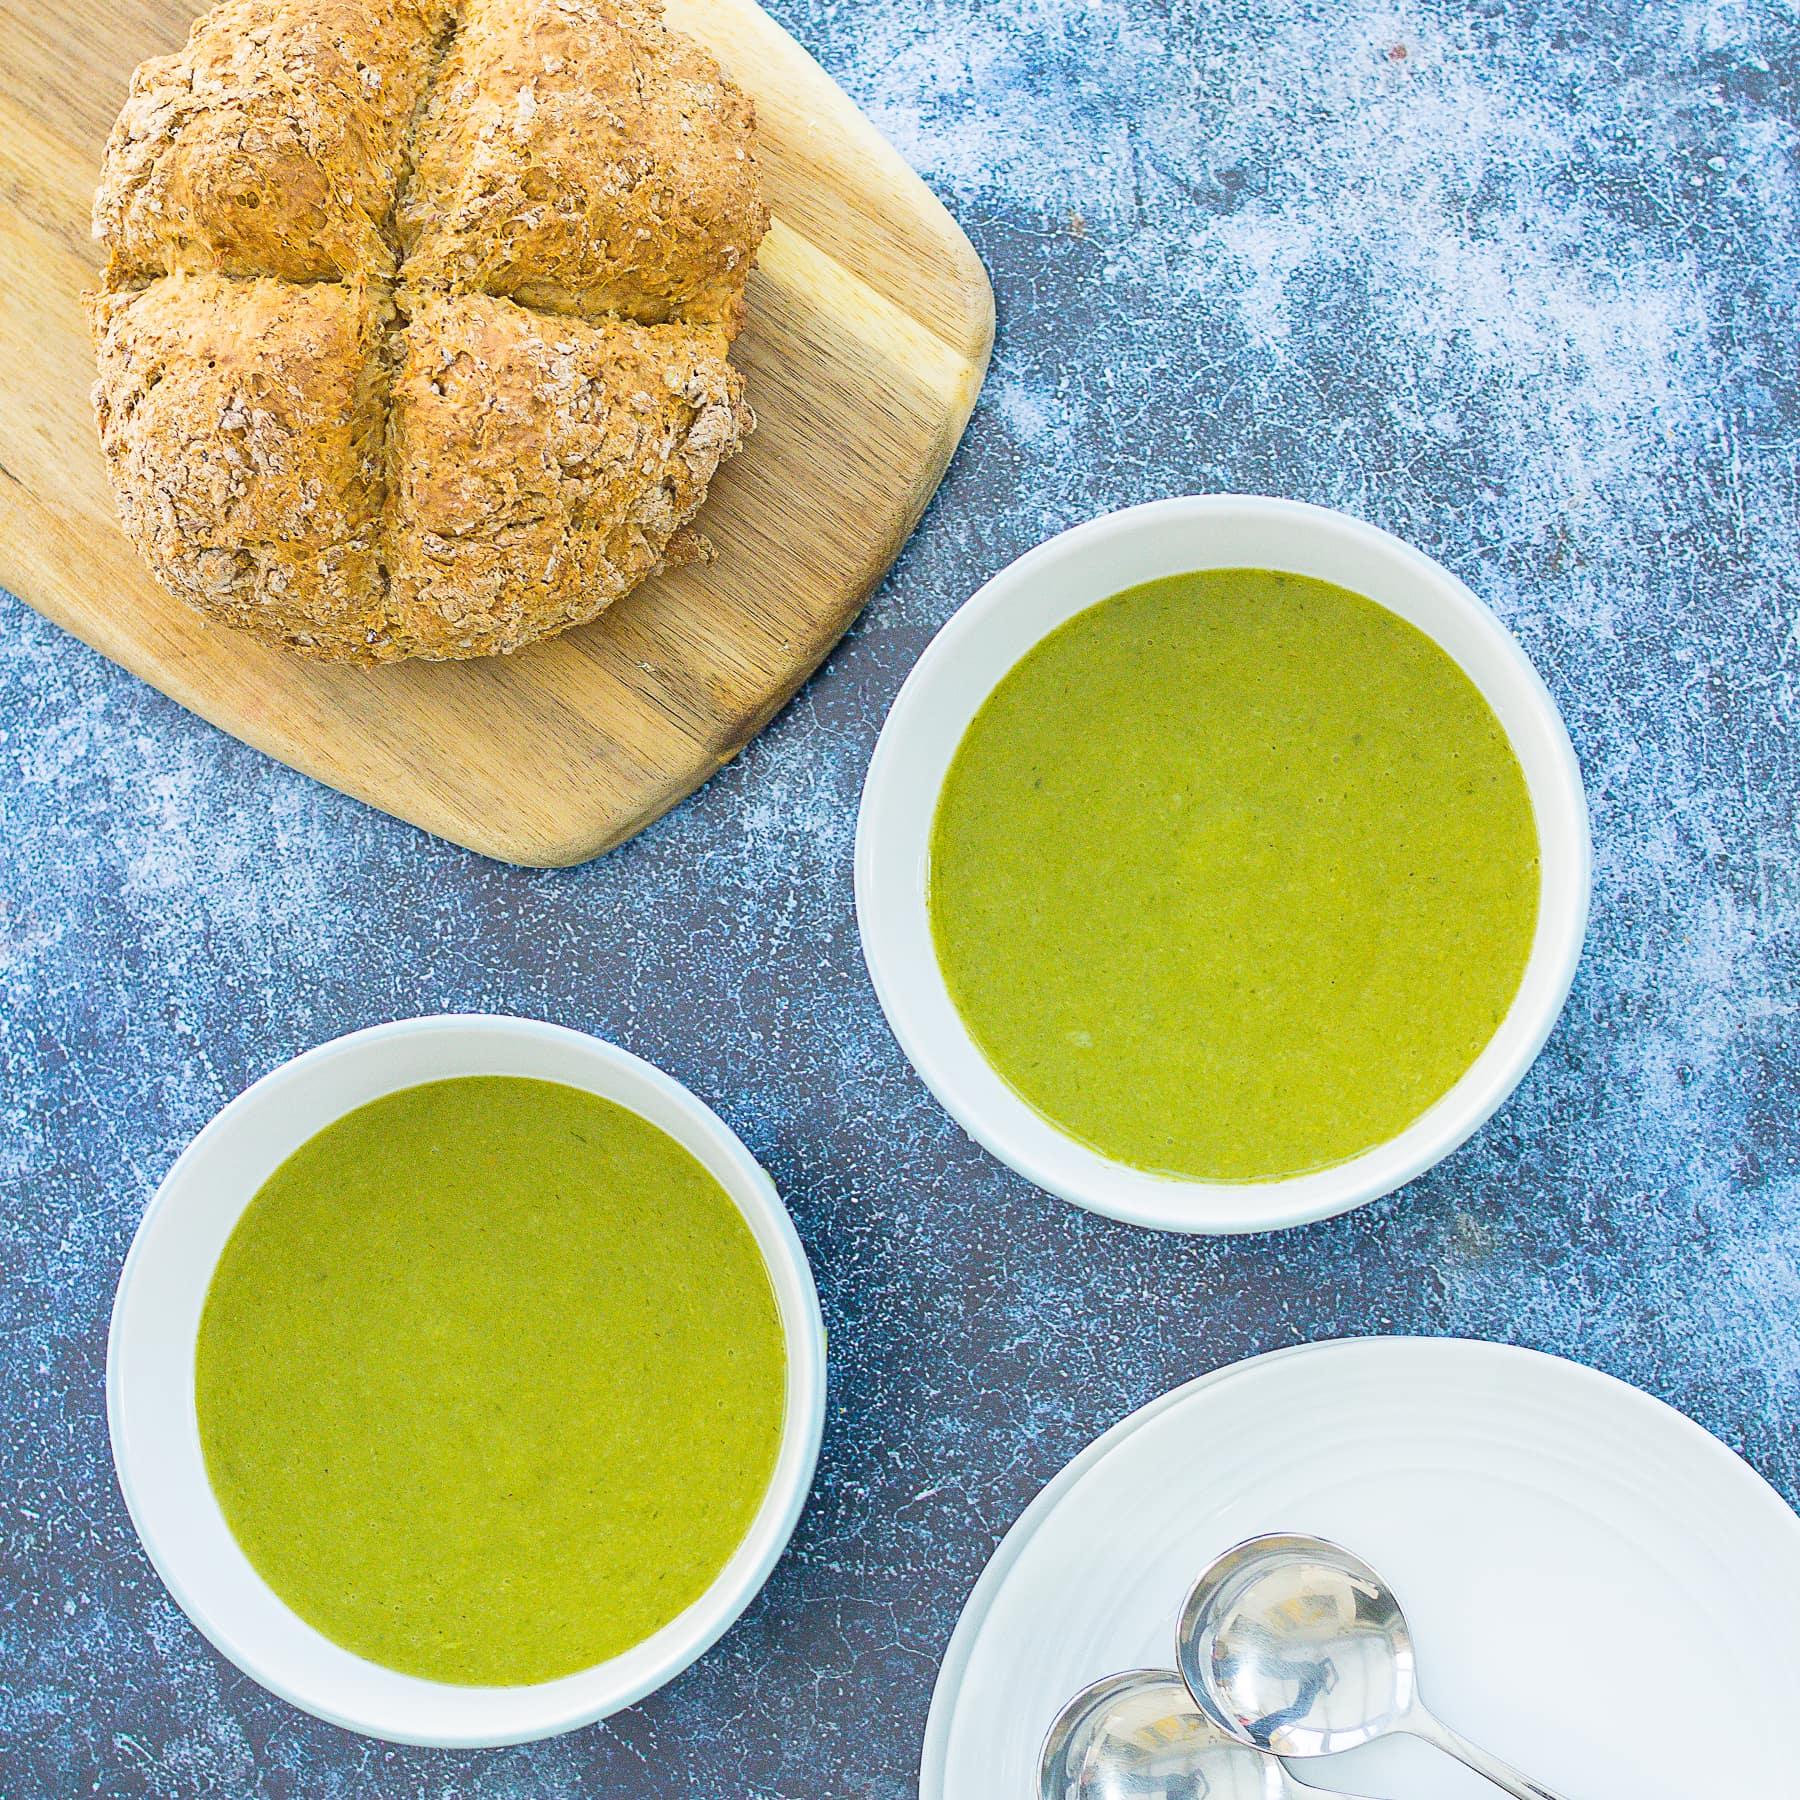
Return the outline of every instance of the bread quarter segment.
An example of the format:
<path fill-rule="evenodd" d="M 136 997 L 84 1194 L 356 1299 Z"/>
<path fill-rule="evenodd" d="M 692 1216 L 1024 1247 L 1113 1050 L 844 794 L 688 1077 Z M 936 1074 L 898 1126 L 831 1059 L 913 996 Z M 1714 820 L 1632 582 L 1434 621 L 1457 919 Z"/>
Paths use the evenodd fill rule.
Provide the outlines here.
<path fill-rule="evenodd" d="M 395 478 L 387 497 L 387 549 L 395 632 L 401 642 L 436 642 L 449 630 L 463 654 L 504 651 L 589 617 L 660 567 L 699 504 L 720 461 L 734 451 L 749 423 L 739 374 L 724 359 L 724 336 L 683 326 L 545 317 L 501 298 L 474 295 L 424 299 L 402 333 L 392 395 L 390 451 Z"/>
<path fill-rule="evenodd" d="M 317 618 L 339 637 L 379 630 L 385 617 L 378 554 L 384 409 L 378 349 L 388 310 L 385 292 L 357 286 L 176 273 L 142 288 L 88 297 L 101 373 L 96 390 L 100 432 L 126 532 L 166 585 L 213 617 L 308 649 Z"/>
<path fill-rule="evenodd" d="M 194 26 L 186 52 L 143 65 L 109 148 L 94 216 L 109 253 L 107 291 L 88 297 L 100 375 L 95 394 L 108 470 L 128 533 L 163 584 L 210 616 L 309 655 L 366 663 L 493 654 L 583 622 L 699 542 L 686 530 L 714 471 L 754 423 L 725 355 L 766 218 L 756 182 L 752 108 L 697 45 L 664 31 L 657 11 L 634 0 L 476 0 L 461 21 L 416 0 L 390 11 L 332 0 L 229 0 Z M 412 250 L 390 290 L 402 241 Z"/>
<path fill-rule="evenodd" d="M 735 336 L 745 278 L 768 223 L 753 151 L 754 109 L 700 46 L 663 28 L 657 11 L 631 0 L 470 0 L 416 134 L 416 172 L 398 214 L 407 286 L 506 295 L 540 310 L 587 316 L 610 312 L 645 323 L 719 324 Z"/>
<path fill-rule="evenodd" d="M 395 258 L 387 230 L 404 166 L 406 136 L 451 13 L 442 0 L 290 0 L 229 0 L 195 22 L 183 51 L 141 64 L 109 141 L 95 207 L 95 229 L 109 249 L 109 278 L 116 284 L 182 268 L 301 281 L 394 274 Z"/>

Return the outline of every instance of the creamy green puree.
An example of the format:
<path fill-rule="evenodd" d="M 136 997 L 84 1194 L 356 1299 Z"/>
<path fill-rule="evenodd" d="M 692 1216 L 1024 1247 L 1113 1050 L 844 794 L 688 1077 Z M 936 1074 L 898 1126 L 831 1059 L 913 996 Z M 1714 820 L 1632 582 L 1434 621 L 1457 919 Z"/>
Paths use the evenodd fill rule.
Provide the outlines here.
<path fill-rule="evenodd" d="M 646 1638 L 702 1594 L 746 1533 L 772 1476 L 785 1403 L 785 1348 L 767 1268 L 733 1201 L 687 1151 L 642 1117 L 574 1088 L 521 1078 L 440 1081 L 393 1094 L 336 1121 L 291 1156 L 259 1191 L 225 1247 L 205 1304 L 197 1350 L 197 1409 L 207 1469 L 227 1521 L 249 1559 L 282 1600 L 336 1643 L 395 1670 L 462 1685 L 540 1683 L 592 1665 Z"/>
<path fill-rule="evenodd" d="M 1492 711 L 1455 662 L 1419 631 L 1365 597 L 1317 580 L 1246 569 L 1171 577 L 1123 592 L 1066 622 L 1009 671 L 968 728 L 942 787 L 931 843 L 929 904 L 939 958 L 956 1007 L 993 1067 L 1047 1119 L 1112 1158 L 1149 1170 L 1224 1181 L 1269 1178 L 1329 1166 L 1394 1137 L 1452 1086 L 1489 1040 L 1517 992 L 1536 926 L 1538 838 L 1524 775 Z"/>

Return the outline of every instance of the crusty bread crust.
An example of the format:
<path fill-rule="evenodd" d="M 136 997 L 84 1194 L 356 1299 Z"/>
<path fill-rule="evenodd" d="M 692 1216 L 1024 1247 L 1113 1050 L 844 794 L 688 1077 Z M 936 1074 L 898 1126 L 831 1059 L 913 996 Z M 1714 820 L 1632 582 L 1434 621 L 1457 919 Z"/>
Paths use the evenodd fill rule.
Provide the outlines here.
<path fill-rule="evenodd" d="M 453 21 L 442 0 L 229 0 L 195 23 L 186 51 L 142 65 L 109 145 L 94 217 L 109 256 L 105 287 L 86 297 L 96 346 L 100 437 L 125 528 L 160 581 L 208 616 L 313 657 L 364 663 L 502 653 L 588 620 L 658 569 L 700 553 L 690 524 L 714 472 L 754 424 L 727 351 L 740 321 L 742 290 L 767 221 L 757 181 L 752 108 L 699 47 L 667 30 L 646 0 L 475 0 Z"/>

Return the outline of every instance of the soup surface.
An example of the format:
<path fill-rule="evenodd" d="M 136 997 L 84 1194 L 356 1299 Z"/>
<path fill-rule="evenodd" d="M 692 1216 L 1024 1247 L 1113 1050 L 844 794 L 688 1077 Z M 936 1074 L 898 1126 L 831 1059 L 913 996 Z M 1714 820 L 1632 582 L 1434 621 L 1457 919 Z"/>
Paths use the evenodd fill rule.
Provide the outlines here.
<path fill-rule="evenodd" d="M 931 840 L 929 904 L 937 951 L 950 993 L 972 1036 L 1001 1077 L 1053 1123 L 1111 1158 L 1148 1170 L 1215 1180 L 1261 1180 L 1330 1166 L 1394 1137 L 1456 1083 L 1491 1037 L 1519 988 L 1535 929 L 1539 889 L 1537 832 L 1523 772 L 1492 710 L 1457 664 L 1421 632 L 1365 597 L 1314 579 L 1246 569 L 1177 576 L 1131 589 L 1078 614 L 1033 648 L 1003 679 L 970 725 L 944 781 Z"/>
<path fill-rule="evenodd" d="M 785 1346 L 766 1264 L 732 1199 L 685 1149 L 639 1115 L 577 1089 L 535 1080 L 478 1077 L 411 1087 L 350 1113 L 304 1144 L 261 1188 L 228 1242 L 205 1302 L 197 1349 L 197 1405 L 206 1466 L 226 1519 L 251 1563 L 293 1609 L 336 1643 L 398 1671 L 463 1684 L 532 1684 L 583 1669 L 634 1645 L 674 1618 L 711 1583 L 749 1528 L 774 1470 L 785 1404 Z"/>

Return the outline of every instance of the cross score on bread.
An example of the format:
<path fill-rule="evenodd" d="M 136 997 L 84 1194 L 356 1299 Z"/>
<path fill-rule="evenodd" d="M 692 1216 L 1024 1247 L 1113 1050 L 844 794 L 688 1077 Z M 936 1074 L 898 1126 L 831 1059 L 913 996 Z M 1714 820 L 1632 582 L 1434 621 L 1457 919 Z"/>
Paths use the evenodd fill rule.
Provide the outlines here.
<path fill-rule="evenodd" d="M 87 296 L 99 370 L 95 400 L 106 463 L 125 529 L 163 585 L 210 617 L 316 658 L 364 663 L 502 653 L 589 620 L 652 573 L 707 551 L 690 525 L 715 471 L 754 424 L 727 352 L 742 320 L 744 286 L 768 220 L 756 169 L 753 108 L 706 53 L 639 0 L 470 0 L 456 12 L 434 0 L 229 0 L 197 21 L 183 52 L 142 64 L 108 145 L 94 218 L 109 258 L 102 288 Z"/>

